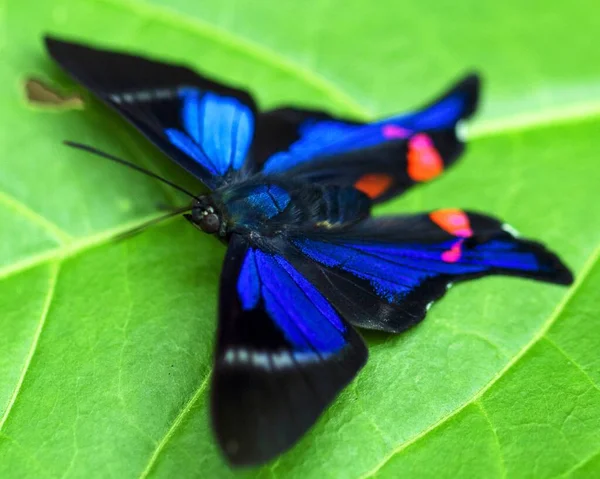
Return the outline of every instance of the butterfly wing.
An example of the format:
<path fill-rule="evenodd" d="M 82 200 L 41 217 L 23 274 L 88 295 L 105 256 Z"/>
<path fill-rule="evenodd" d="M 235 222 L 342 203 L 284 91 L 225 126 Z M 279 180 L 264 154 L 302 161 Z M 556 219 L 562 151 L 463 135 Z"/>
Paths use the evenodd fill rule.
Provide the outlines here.
<path fill-rule="evenodd" d="M 92 48 L 78 44 L 47 37 L 46 46 L 52 58 L 68 73 L 128 120 L 173 160 L 213 189 L 227 181 L 228 175 L 243 174 L 252 169 L 246 160 L 253 140 L 256 109 L 254 102 L 248 93 L 215 82 L 183 66 L 164 63 L 133 55 Z"/>
<path fill-rule="evenodd" d="M 263 165 L 263 172 L 267 174 L 287 174 L 308 181 L 333 182 L 339 184 L 353 184 L 378 202 L 402 192 L 414 184 L 430 180 L 441 174 L 465 149 L 458 130 L 461 121 L 470 118 L 476 109 L 479 95 L 479 78 L 475 75 L 468 75 L 434 102 L 416 111 L 367 124 L 336 118 L 319 111 L 283 108 L 261 113 L 257 121 L 257 133 L 252 156 Z"/>
<path fill-rule="evenodd" d="M 250 465 L 263 463 L 288 449 L 310 428 L 324 409 L 352 379 L 367 360 L 367 351 L 360 337 L 339 315 L 318 290 L 295 269 L 286 258 L 277 252 L 267 252 L 250 245 L 244 237 L 233 235 L 229 244 L 221 281 L 220 316 L 212 390 L 212 413 L 213 425 L 219 444 L 232 465 Z"/>
<path fill-rule="evenodd" d="M 292 243 L 307 258 L 321 266 L 304 270 L 304 262 L 293 263 L 328 299 L 349 322 L 356 326 L 399 333 L 422 320 L 432 303 L 443 295 L 453 283 L 492 274 L 512 275 L 560 284 L 571 284 L 573 277 L 558 257 L 539 243 L 519 238 L 500 222 L 487 216 L 456 210 L 439 210 L 429 214 L 384 218 L 369 219 L 346 233 L 334 233 L 293 239 Z"/>

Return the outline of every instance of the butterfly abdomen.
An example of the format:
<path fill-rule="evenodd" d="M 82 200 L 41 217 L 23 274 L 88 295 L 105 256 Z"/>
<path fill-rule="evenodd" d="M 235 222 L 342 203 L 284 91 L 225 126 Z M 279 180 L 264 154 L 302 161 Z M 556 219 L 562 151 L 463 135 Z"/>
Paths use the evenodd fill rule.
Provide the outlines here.
<path fill-rule="evenodd" d="M 366 195 L 354 188 L 347 187 L 315 185 L 313 193 L 319 198 L 308 199 L 306 206 L 312 210 L 310 216 L 304 223 L 311 228 L 326 229 L 339 228 L 353 224 L 367 217 L 370 211 L 371 202 Z M 298 200 L 299 204 L 305 199 L 304 195 L 300 194 Z"/>

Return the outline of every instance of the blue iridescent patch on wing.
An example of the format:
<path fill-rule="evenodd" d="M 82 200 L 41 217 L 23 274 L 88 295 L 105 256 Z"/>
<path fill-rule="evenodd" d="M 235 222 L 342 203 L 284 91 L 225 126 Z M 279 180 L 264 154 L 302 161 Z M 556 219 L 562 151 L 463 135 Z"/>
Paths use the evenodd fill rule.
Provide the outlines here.
<path fill-rule="evenodd" d="M 289 150 L 276 153 L 267 160 L 263 168 L 264 173 L 278 173 L 311 159 L 316 156 L 325 156 L 374 145 L 381 141 L 365 132 L 365 134 L 355 135 L 360 130 L 369 126 L 357 126 L 335 121 L 307 121 L 299 127 L 300 139 L 290 145 Z"/>
<path fill-rule="evenodd" d="M 345 328 L 340 317 L 319 291 L 296 270 L 293 266 L 280 256 L 267 254 L 259 250 L 248 249 L 237 281 L 237 290 L 242 308 L 247 311 L 257 308 L 261 299 L 267 313 L 296 351 L 323 354 L 333 353 L 341 349 L 346 343 L 344 336 Z"/>
<path fill-rule="evenodd" d="M 308 120 L 301 124 L 298 131 L 300 137 L 296 142 L 292 143 L 287 151 L 275 153 L 266 162 L 263 168 L 266 173 L 276 173 L 285 171 L 293 167 L 317 157 L 346 153 L 351 151 L 374 147 L 390 141 L 405 139 L 415 132 L 427 130 L 439 130 L 453 127 L 464 115 L 468 99 L 465 92 L 458 91 L 454 94 L 443 98 L 429 107 L 413 113 L 403 114 L 373 123 L 365 125 L 357 125 L 335 120 Z"/>
<path fill-rule="evenodd" d="M 367 243 L 323 242 L 305 238 L 294 240 L 294 244 L 308 257 L 326 266 L 337 267 L 358 277 L 369 281 L 378 295 L 390 302 L 400 300 L 426 280 L 441 275 L 459 276 L 486 272 L 496 268 L 528 272 L 539 272 L 543 266 L 539 264 L 533 253 L 520 251 L 518 243 L 509 241 L 493 240 L 462 251 L 460 257 L 453 262 L 444 259 L 447 252 L 462 244 L 463 239 L 457 239 L 435 244 L 407 244 Z"/>
<path fill-rule="evenodd" d="M 423 110 L 402 115 L 393 119 L 394 124 L 412 131 L 435 130 L 449 128 L 456 124 L 461 118 L 464 112 L 466 99 L 463 93 L 456 93 L 455 95 L 445 97 L 438 102 Z"/>
<path fill-rule="evenodd" d="M 254 122 L 252 110 L 235 98 L 220 95 L 191 88 L 185 88 L 180 90 L 179 94 L 183 104 L 181 112 L 181 121 L 185 131 L 172 128 L 165 129 L 165 133 L 173 145 L 195 160 L 215 176 L 222 176 L 229 170 L 239 170 L 243 165 L 252 142 L 254 130 Z"/>
<path fill-rule="evenodd" d="M 239 298 L 243 309 L 246 310 L 251 310 L 256 308 L 260 300 L 260 277 L 258 273 L 255 257 L 253 250 L 249 250 L 244 259 L 244 261 L 238 277 L 237 288 Z"/>

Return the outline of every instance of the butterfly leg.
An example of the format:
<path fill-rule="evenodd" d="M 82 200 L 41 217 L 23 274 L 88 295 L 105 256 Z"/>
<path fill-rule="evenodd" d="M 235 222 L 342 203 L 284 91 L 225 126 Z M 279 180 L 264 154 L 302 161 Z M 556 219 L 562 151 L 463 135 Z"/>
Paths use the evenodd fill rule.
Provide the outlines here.
<path fill-rule="evenodd" d="M 174 211 L 179 209 L 167 203 L 158 203 L 156 204 L 155 205 L 156 209 L 160 211 L 169 212 Z"/>
<path fill-rule="evenodd" d="M 129 238 L 138 234 L 144 231 L 148 228 L 161 222 L 165 220 L 173 217 L 179 215 L 185 211 L 188 211 L 191 207 L 187 206 L 183 208 L 173 209 L 164 215 L 154 218 L 120 234 L 115 237 L 115 240 L 120 241 Z"/>
<path fill-rule="evenodd" d="M 197 222 L 196 222 L 191 214 L 185 214 L 183 215 L 186 220 L 187 220 L 195 227 L 199 230 L 202 231 L 202 230 Z"/>

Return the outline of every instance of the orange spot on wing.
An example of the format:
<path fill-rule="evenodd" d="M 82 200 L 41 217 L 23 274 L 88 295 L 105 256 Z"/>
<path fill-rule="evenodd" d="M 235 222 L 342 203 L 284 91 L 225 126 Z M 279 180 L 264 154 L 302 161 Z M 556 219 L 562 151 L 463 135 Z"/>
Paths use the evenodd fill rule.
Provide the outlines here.
<path fill-rule="evenodd" d="M 407 157 L 408 163 L 407 171 L 409 176 L 412 180 L 420 182 L 430 180 L 440 175 L 444 169 L 444 163 L 439 153 L 435 147 L 431 139 L 428 135 L 422 133 L 414 136 L 409 140 Z"/>
<path fill-rule="evenodd" d="M 457 209 L 441 209 L 433 212 L 429 215 L 432 221 L 438 225 L 441 228 L 452 235 L 464 238 L 469 237 L 473 235 L 468 215 L 461 210 Z"/>
<path fill-rule="evenodd" d="M 393 181 L 392 177 L 384 174 L 366 174 L 359 178 L 354 185 L 355 188 L 361 191 L 373 199 L 377 198 L 390 188 Z"/>

